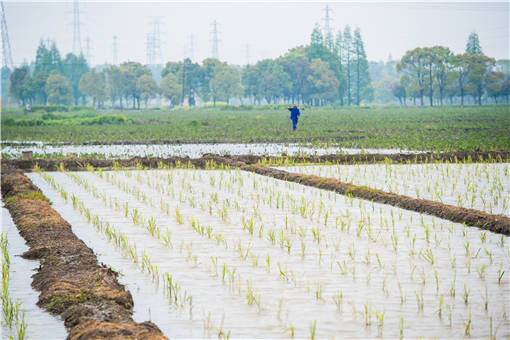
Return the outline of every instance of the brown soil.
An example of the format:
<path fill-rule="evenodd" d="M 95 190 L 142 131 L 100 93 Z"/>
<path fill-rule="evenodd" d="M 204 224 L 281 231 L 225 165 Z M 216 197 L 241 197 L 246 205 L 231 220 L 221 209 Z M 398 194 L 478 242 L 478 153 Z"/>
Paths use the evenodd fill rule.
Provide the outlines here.
<path fill-rule="evenodd" d="M 239 166 L 245 164 L 255 164 L 264 159 L 275 162 L 279 161 L 315 163 L 356 164 L 362 163 L 367 164 L 385 162 L 398 164 L 413 163 L 454 162 L 477 162 L 493 160 L 499 162 L 510 162 L 510 151 L 459 151 L 455 152 L 438 153 L 394 154 L 358 154 L 354 155 L 334 154 L 319 156 L 264 156 L 246 155 L 220 156 L 206 153 L 202 158 L 193 159 L 186 157 L 157 158 L 137 157 L 128 159 L 106 160 L 86 158 L 45 159 L 23 160 L 15 159 L 2 161 L 2 168 L 20 169 L 26 172 L 31 171 L 36 164 L 44 171 L 56 171 L 61 164 L 70 171 L 77 171 L 84 170 L 86 165 L 89 164 L 96 168 L 111 168 L 116 164 L 122 168 L 134 168 L 140 166 L 146 168 L 157 168 L 161 165 L 168 166 L 185 165 L 189 164 L 196 168 L 205 168 L 209 162 L 214 161 L 217 165 L 221 164 L 233 166 Z"/>
<path fill-rule="evenodd" d="M 119 339 L 165 339 L 156 325 L 149 323 L 136 324 L 132 318 L 133 301 L 131 294 L 117 280 L 117 273 L 99 264 L 92 250 L 74 235 L 70 226 L 50 205 L 47 200 L 28 178 L 18 171 L 3 167 L 2 172 L 2 197 L 20 233 L 30 248 L 22 257 L 40 260 L 40 266 L 32 281 L 33 288 L 41 292 L 39 296 L 38 305 L 54 314 L 60 315 L 69 331 L 69 339 L 104 339 L 108 338 Z"/>
<path fill-rule="evenodd" d="M 257 165 L 247 165 L 240 168 L 243 170 L 279 179 L 298 183 L 309 186 L 336 192 L 343 195 L 351 195 L 355 197 L 375 202 L 392 205 L 398 207 L 409 210 L 432 215 L 458 223 L 464 223 L 469 226 L 473 226 L 510 236 L 510 218 L 500 215 L 492 215 L 476 210 L 453 206 L 425 199 L 418 199 L 406 196 L 361 186 L 357 186 L 350 183 L 345 183 L 335 179 L 303 174 L 293 173 Z"/>

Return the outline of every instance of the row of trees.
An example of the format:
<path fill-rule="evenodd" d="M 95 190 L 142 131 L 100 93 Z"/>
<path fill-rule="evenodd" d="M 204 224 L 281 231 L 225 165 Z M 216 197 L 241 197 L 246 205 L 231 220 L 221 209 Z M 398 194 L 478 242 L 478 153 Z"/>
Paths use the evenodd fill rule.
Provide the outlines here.
<path fill-rule="evenodd" d="M 482 97 L 486 95 L 497 101 L 499 97 L 505 97 L 508 102 L 510 84 L 504 72 L 494 71 L 496 61 L 492 58 L 484 56 L 476 33 L 472 33 L 468 40 L 465 53 L 454 55 L 448 47 L 439 46 L 420 48 L 416 48 L 407 52 L 396 66 L 397 71 L 402 73 L 400 83 L 393 85 L 393 93 L 403 104 L 408 94 L 415 100 L 419 99 L 420 105 L 424 106 L 424 97 L 428 96 L 430 106 L 434 106 L 434 98 L 438 97 L 438 103 L 443 106 L 443 100 L 447 97 L 452 101 L 454 97 L 459 97 L 462 106 L 466 95 L 471 95 L 476 103 L 482 105 Z"/>
<path fill-rule="evenodd" d="M 400 61 L 389 61 L 385 64 L 368 63 L 361 34 L 357 27 L 353 32 L 348 25 L 334 36 L 331 32 L 323 32 L 317 24 L 311 35 L 310 44 L 293 48 L 279 58 L 263 60 L 243 68 L 231 65 L 212 58 L 205 59 L 201 65 L 188 59 L 180 62 L 168 62 L 164 68 L 154 69 L 136 62 L 124 62 L 120 66 L 108 65 L 90 70 L 84 57 L 69 53 L 63 60 L 55 44 L 41 42 L 37 50 L 35 63 L 15 69 L 9 76 L 9 94 L 23 105 L 28 103 L 47 104 L 72 104 L 85 103 L 87 97 L 97 107 L 103 107 L 107 100 L 115 107 L 123 108 L 129 106 L 140 109 L 140 103 L 144 102 L 146 107 L 152 98 L 165 98 L 173 105 L 184 103 L 194 105 L 198 99 L 202 101 L 230 101 L 235 98 L 257 104 L 287 102 L 315 105 L 337 104 L 344 105 L 359 105 L 363 102 L 370 102 L 375 99 L 396 97 L 403 105 L 409 97 L 423 105 L 426 96 L 431 106 L 436 102 L 442 105 L 446 97 L 452 103 L 454 98 L 459 98 L 463 105 L 465 95 L 470 95 L 481 105 L 484 94 L 496 101 L 503 95 L 508 102 L 509 88 L 508 76 L 494 69 L 495 60 L 483 55 L 477 35 L 471 34 L 464 54 L 455 55 L 446 47 L 438 46 L 414 49 L 407 52 Z M 2 69 L 2 86 L 7 79 Z M 377 82 L 372 84 L 370 73 L 374 75 Z M 154 78 L 161 79 L 159 85 Z"/>
<path fill-rule="evenodd" d="M 188 59 L 181 62 L 168 62 L 161 72 L 161 84 L 156 84 L 150 68 L 135 62 L 127 62 L 117 66 L 110 65 L 99 70 L 95 69 L 90 70 L 83 56 L 76 56 L 70 53 L 62 60 L 55 44 L 40 43 L 33 67 L 24 66 L 16 69 L 10 76 L 10 95 L 21 103 L 77 104 L 87 97 L 100 108 L 108 98 L 114 106 L 123 107 L 131 100 L 134 107 L 140 107 L 140 101 L 147 103 L 152 97 L 165 96 L 174 106 L 183 102 L 193 105 L 199 97 L 201 101 L 229 101 L 234 97 L 254 103 L 273 103 L 288 101 L 318 105 L 338 103 L 359 105 L 364 99 L 370 99 L 370 78 L 368 72 L 368 64 L 359 28 L 352 32 L 349 25 L 333 39 L 330 33 L 323 34 L 318 25 L 312 31 L 310 44 L 294 48 L 279 58 L 262 60 L 253 65 L 242 68 L 224 63 L 212 58 L 205 59 L 201 65 Z"/>

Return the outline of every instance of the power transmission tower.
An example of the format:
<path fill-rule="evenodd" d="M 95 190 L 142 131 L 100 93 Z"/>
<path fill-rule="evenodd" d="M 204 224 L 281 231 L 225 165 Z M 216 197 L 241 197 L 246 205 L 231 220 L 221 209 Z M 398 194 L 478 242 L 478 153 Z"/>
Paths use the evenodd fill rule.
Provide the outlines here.
<path fill-rule="evenodd" d="M 79 55 L 83 53 L 81 41 L 80 28 L 80 19 L 79 4 L 79 0 L 74 0 L 73 5 L 73 48 L 72 50 L 74 55 Z"/>
<path fill-rule="evenodd" d="M 8 67 L 12 70 L 14 67 L 13 59 L 12 58 L 12 54 L 9 37 L 8 32 L 7 24 L 5 15 L 4 2 L 2 1 L 0 2 L 1 8 L 1 32 L 2 42 L 2 67 Z"/>
<path fill-rule="evenodd" d="M 118 38 L 119 37 L 115 36 L 113 38 L 113 65 L 118 65 Z"/>
<path fill-rule="evenodd" d="M 212 24 L 212 33 L 211 31 L 212 39 L 212 58 L 219 59 L 219 54 L 218 49 L 219 41 L 220 41 L 218 36 L 219 34 L 218 29 L 218 25 L 216 20 L 214 20 Z"/>
<path fill-rule="evenodd" d="M 326 47 L 331 50 L 332 50 L 333 46 L 333 35 L 331 29 L 331 24 L 330 26 L 331 19 L 330 14 L 331 10 L 328 5 L 326 5 L 324 11 L 324 34 Z"/>
<path fill-rule="evenodd" d="M 189 48 L 188 55 L 189 58 L 192 62 L 194 59 L 194 39 L 193 34 L 190 34 L 189 44 Z"/>
<path fill-rule="evenodd" d="M 249 65 L 250 63 L 250 45 L 248 44 L 246 44 L 246 56 L 245 54 L 246 60 L 246 65 Z"/>
<path fill-rule="evenodd" d="M 91 51 L 92 49 L 90 41 L 90 37 L 89 39 L 88 35 L 85 41 L 86 45 L 85 50 L 86 55 L 86 59 L 89 65 L 90 67 L 92 63 L 91 60 L 92 56 Z"/>
<path fill-rule="evenodd" d="M 161 17 L 153 17 L 151 20 L 152 31 L 146 34 L 146 57 L 148 65 L 159 65 L 163 63 L 162 51 L 161 46 L 161 33 L 160 31 Z"/>

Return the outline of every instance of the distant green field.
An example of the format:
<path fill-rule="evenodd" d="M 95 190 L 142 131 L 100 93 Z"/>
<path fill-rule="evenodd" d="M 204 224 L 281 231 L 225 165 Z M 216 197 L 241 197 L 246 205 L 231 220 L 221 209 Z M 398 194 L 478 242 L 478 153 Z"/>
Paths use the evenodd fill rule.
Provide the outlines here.
<path fill-rule="evenodd" d="M 356 148 L 397 148 L 413 150 L 449 151 L 456 150 L 510 150 L 510 105 L 498 106 L 425 108 L 407 107 L 334 108 L 306 107 L 302 112 L 297 131 L 292 133 L 289 113 L 284 106 L 250 107 L 223 106 L 215 108 L 202 108 L 138 111 L 108 111 L 96 112 L 88 107 L 76 111 L 47 113 L 43 112 L 26 113 L 18 109 L 4 108 L 2 114 L 2 141 L 23 141 L 64 142 L 76 144 L 89 143 L 150 143 L 195 142 L 203 143 L 226 142 L 252 143 L 257 142 L 310 143 L 318 145 L 328 144 Z"/>

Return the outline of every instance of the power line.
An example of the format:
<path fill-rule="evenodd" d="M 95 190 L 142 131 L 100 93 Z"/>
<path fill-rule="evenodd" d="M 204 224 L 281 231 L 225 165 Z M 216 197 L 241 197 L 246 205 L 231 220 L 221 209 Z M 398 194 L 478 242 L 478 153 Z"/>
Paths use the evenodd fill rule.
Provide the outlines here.
<path fill-rule="evenodd" d="M 8 32 L 7 24 L 5 15 L 4 2 L 2 1 L 0 2 L 1 8 L 1 20 L 2 42 L 2 66 L 7 67 L 13 69 L 14 65 L 12 57 L 12 53 L 10 43 Z"/>

